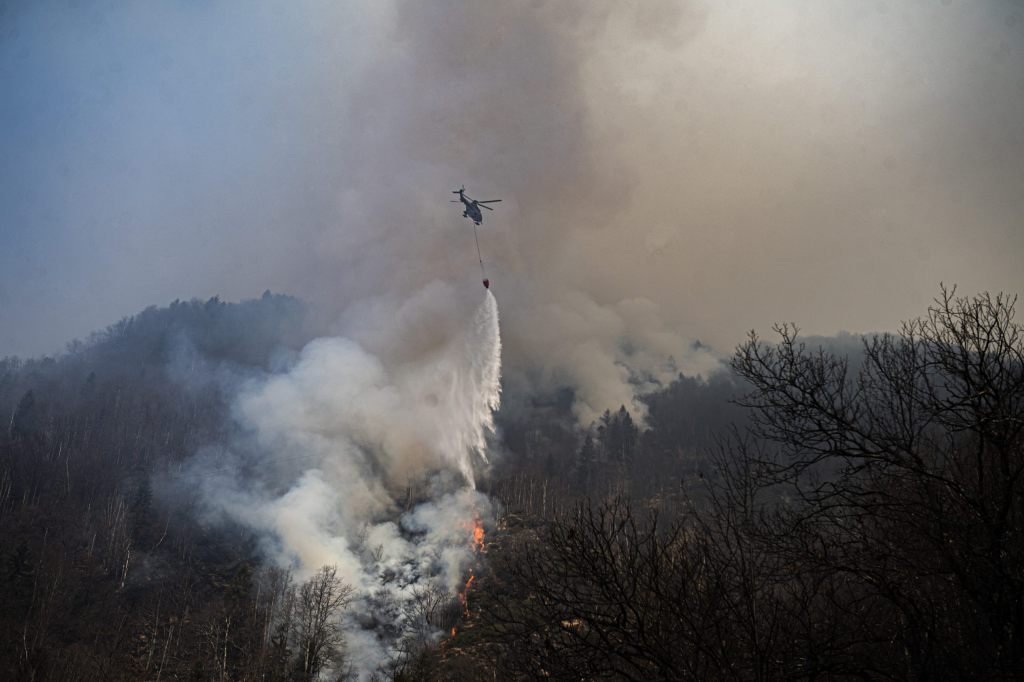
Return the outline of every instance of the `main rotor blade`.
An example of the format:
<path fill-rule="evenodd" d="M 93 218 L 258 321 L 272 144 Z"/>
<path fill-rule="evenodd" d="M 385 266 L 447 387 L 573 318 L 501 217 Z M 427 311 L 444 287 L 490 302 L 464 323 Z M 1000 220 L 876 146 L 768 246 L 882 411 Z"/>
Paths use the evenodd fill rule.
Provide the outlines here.
<path fill-rule="evenodd" d="M 480 205 L 480 207 L 488 210 L 492 210 L 493 212 L 493 208 L 490 207 L 485 205 Z M 479 202 L 478 203 L 479 205 Z"/>
<path fill-rule="evenodd" d="M 478 201 L 477 203 L 483 204 L 488 203 L 494 203 L 503 201 L 500 199 L 496 199 L 498 200 L 488 200 Z"/>

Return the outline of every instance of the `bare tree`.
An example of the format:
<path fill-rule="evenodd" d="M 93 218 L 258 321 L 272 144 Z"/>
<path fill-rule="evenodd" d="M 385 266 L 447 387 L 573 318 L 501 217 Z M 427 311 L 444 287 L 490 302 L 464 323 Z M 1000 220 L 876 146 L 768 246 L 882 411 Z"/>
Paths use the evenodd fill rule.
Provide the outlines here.
<path fill-rule="evenodd" d="M 751 428 L 722 443 L 700 499 L 667 516 L 637 512 L 640 503 L 620 499 L 595 507 L 587 503 L 542 524 L 534 536 L 522 529 L 513 545 L 490 555 L 496 564 L 485 614 L 499 669 L 514 676 L 542 675 L 557 679 L 930 679 L 947 678 L 1024 679 L 1024 338 L 1014 319 L 1015 299 L 1000 295 L 960 298 L 945 288 L 925 317 L 907 322 L 899 333 L 866 339 L 861 358 L 805 348 L 792 325 L 776 326 L 780 342 L 768 345 L 754 335 L 738 349 L 732 367 L 750 388 L 740 403 L 749 409 Z"/>
<path fill-rule="evenodd" d="M 350 601 L 354 589 L 337 577 L 336 566 L 326 566 L 300 586 L 296 608 L 296 621 L 299 657 L 297 666 L 301 673 L 301 679 L 313 680 L 327 664 L 340 662 L 343 636 L 336 622 L 344 608 Z"/>
<path fill-rule="evenodd" d="M 414 588 L 410 597 L 402 606 L 403 620 L 403 634 L 398 642 L 396 652 L 379 672 L 384 679 L 398 681 L 443 679 L 439 665 L 442 659 L 441 641 L 462 621 L 462 607 L 458 597 L 435 583 Z"/>
<path fill-rule="evenodd" d="M 792 325 L 778 325 L 779 344 L 764 344 L 754 333 L 737 351 L 732 368 L 753 386 L 743 403 L 753 409 L 754 433 L 776 448 L 751 457 L 751 470 L 761 486 L 775 486 L 790 498 L 764 535 L 804 567 L 847 577 L 851 587 L 842 608 L 849 615 L 870 605 L 880 629 L 885 628 L 903 651 L 903 674 L 915 677 L 950 675 L 1024 678 L 1024 338 L 1014 318 L 1016 299 L 1002 295 L 961 298 L 945 288 L 925 317 L 905 323 L 898 335 L 884 335 L 865 340 L 863 366 L 853 372 L 847 358 L 805 348 Z"/>
<path fill-rule="evenodd" d="M 726 664 L 733 635 L 725 626 L 727 599 L 725 581 L 711 570 L 706 539 L 697 528 L 678 521 L 662 528 L 656 513 L 635 515 L 631 504 L 619 498 L 597 508 L 582 503 L 566 516 L 554 520 L 536 539 L 521 538 L 496 570 L 504 579 L 494 588 L 487 609 L 496 637 L 506 645 L 508 653 L 501 665 L 524 674 L 542 673 L 557 679 L 604 678 L 635 680 L 666 679 L 705 679 Z"/>

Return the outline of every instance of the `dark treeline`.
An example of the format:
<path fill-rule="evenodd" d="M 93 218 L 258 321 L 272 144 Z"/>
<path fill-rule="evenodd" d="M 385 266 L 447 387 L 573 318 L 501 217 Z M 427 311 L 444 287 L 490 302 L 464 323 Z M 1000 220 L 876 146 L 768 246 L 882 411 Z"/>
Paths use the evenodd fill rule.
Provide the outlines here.
<path fill-rule="evenodd" d="M 491 484 L 516 487 L 509 501 L 515 508 L 544 515 L 546 510 L 534 507 L 549 498 L 564 506 L 580 498 L 600 498 L 616 494 L 645 498 L 677 498 L 712 470 L 708 457 L 718 439 L 729 429 L 745 422 L 747 412 L 733 403 L 743 393 L 743 382 L 726 370 L 705 378 L 680 376 L 661 391 L 642 396 L 648 414 L 642 424 L 623 406 L 608 410 L 589 428 L 580 428 L 570 410 L 572 397 L 570 392 L 509 417 L 499 417 L 502 439 L 512 455 L 498 460 Z"/>
<path fill-rule="evenodd" d="M 865 339 L 860 357 L 852 359 L 801 343 L 793 326 L 779 325 L 776 344 L 752 337 L 738 349 L 730 366 L 746 387 L 738 401 L 747 413 L 746 429 L 735 429 L 702 459 L 703 485 L 684 492 L 687 502 L 668 504 L 660 495 L 607 495 L 546 510 L 514 485 L 501 491 L 513 512 L 491 554 L 491 572 L 480 588 L 474 645 L 499 677 L 526 679 L 539 673 L 555 679 L 703 680 L 884 679 L 1024 679 L 1024 338 L 1014 319 L 1014 299 L 985 295 L 965 299 L 945 290 L 925 317 L 906 323 L 898 334 Z M 655 435 L 612 437 L 607 417 L 583 447 L 643 447 Z"/>
<path fill-rule="evenodd" d="M 5 359 L 0 367 L 0 511 L 0 677 L 13 680 L 312 679 L 322 666 L 340 663 L 336 629 L 326 623 L 336 616 L 349 592 L 328 570 L 299 585 L 288 574 L 260 568 L 249 536 L 201 527 L 185 509 L 159 503 L 152 483 L 154 474 L 175 468 L 201 446 L 224 441 L 229 397 L 216 377 L 216 367 L 231 366 L 233 373 L 269 368 L 302 345 L 306 312 L 295 299 L 267 294 L 260 300 L 228 305 L 217 300 L 177 302 L 164 309 L 151 308 L 74 345 L 61 357 L 26 361 Z"/>
<path fill-rule="evenodd" d="M 505 454 L 482 484 L 502 505 L 495 527 L 488 528 L 486 559 L 457 614 L 450 598 L 424 593 L 407 616 L 406 651 L 380 675 L 388 679 L 923 679 L 1024 677 L 1024 443 L 1024 348 L 1011 300 L 987 295 L 965 300 L 944 292 L 932 309 L 894 336 L 802 342 L 787 325 L 772 344 L 753 336 L 739 348 L 727 370 L 705 377 L 682 377 L 645 399 L 644 417 L 613 406 L 588 429 L 575 424 L 568 390 L 499 418 Z M 0 362 L 0 534 L 0 675 L 16 680 L 306 680 L 346 674 L 345 646 L 334 623 L 352 595 L 329 566 L 306 582 L 262 566 L 254 538 L 238 529 L 203 526 L 182 502 L 164 500 L 157 481 L 202 447 L 231 440 L 230 400 L 237 376 L 283 368 L 309 337 L 306 310 L 291 297 L 268 295 L 242 304 L 195 301 L 147 310 L 73 346 L 57 359 Z M 438 642 L 433 633 L 455 627 L 456 634 Z"/>

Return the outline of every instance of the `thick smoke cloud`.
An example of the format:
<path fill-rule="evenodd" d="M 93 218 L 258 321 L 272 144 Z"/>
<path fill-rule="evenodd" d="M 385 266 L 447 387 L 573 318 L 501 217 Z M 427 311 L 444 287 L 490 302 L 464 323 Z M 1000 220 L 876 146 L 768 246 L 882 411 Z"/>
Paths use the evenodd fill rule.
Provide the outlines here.
<path fill-rule="evenodd" d="M 341 579 L 354 588 L 358 605 L 347 614 L 345 631 L 359 643 L 349 650 L 358 671 L 367 673 L 389 660 L 403 627 L 401 613 L 374 617 L 374 600 L 403 603 L 431 584 L 454 595 L 462 585 L 472 557 L 473 523 L 491 518 L 490 501 L 473 487 L 476 472 L 487 465 L 488 438 L 494 432 L 493 415 L 500 401 L 501 344 L 496 300 L 488 291 L 482 303 L 444 337 L 399 361 L 385 349 L 343 337 L 324 337 L 308 343 L 291 366 L 279 372 L 244 379 L 234 401 L 234 417 L 240 436 L 225 446 L 210 446 L 192 457 L 182 471 L 164 476 L 157 487 L 171 504 L 190 498 L 199 518 L 212 525 L 230 524 L 247 529 L 258 539 L 264 558 L 273 565 L 292 570 L 303 580 L 323 566 L 335 566 Z M 436 285 L 415 299 L 424 308 L 453 299 L 446 287 Z M 415 319 L 411 324 L 395 323 L 391 331 L 404 335 L 417 331 Z"/>
<path fill-rule="evenodd" d="M 710 357 L 691 350 L 695 336 L 725 353 L 746 329 L 793 318 L 812 333 L 886 328 L 923 309 L 941 279 L 975 289 L 1021 290 L 1023 180 L 1015 165 L 1024 150 L 1024 22 L 1014 2 L 706 3 L 702 2 L 332 3 L 314 2 L 96 6 L 35 3 L 7 8 L 1 45 L 5 93 L 0 193 L 11 214 L 0 283 L 5 351 L 36 352 L 154 302 L 192 296 L 249 297 L 267 288 L 298 294 L 358 328 L 356 309 L 401 303 L 434 280 L 471 292 L 477 278 L 471 234 L 446 192 L 464 182 L 474 196 L 505 199 L 482 227 L 482 244 L 507 318 L 506 357 L 510 385 L 567 384 L 578 390 L 577 413 L 584 422 L 612 401 L 627 404 L 671 354 L 683 372 L 707 371 Z M 637 306 L 647 311 L 637 319 L 622 311 Z"/>

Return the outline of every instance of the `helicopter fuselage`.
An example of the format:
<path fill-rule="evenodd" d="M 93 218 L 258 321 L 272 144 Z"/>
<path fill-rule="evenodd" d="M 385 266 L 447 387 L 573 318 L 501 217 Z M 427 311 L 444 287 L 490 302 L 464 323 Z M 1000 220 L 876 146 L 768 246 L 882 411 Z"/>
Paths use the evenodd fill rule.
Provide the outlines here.
<path fill-rule="evenodd" d="M 465 208 L 463 216 L 471 219 L 476 225 L 480 225 L 482 220 L 482 214 L 476 201 L 469 201 L 464 198 L 462 200 L 465 206 Z"/>
<path fill-rule="evenodd" d="M 481 225 L 482 221 L 482 216 L 481 207 L 490 210 L 494 210 L 487 204 L 500 202 L 500 199 L 486 200 L 476 200 L 472 199 L 465 194 L 463 187 L 458 190 L 452 192 L 459 195 L 459 199 L 464 205 L 463 217 L 471 219 L 475 225 Z"/>

